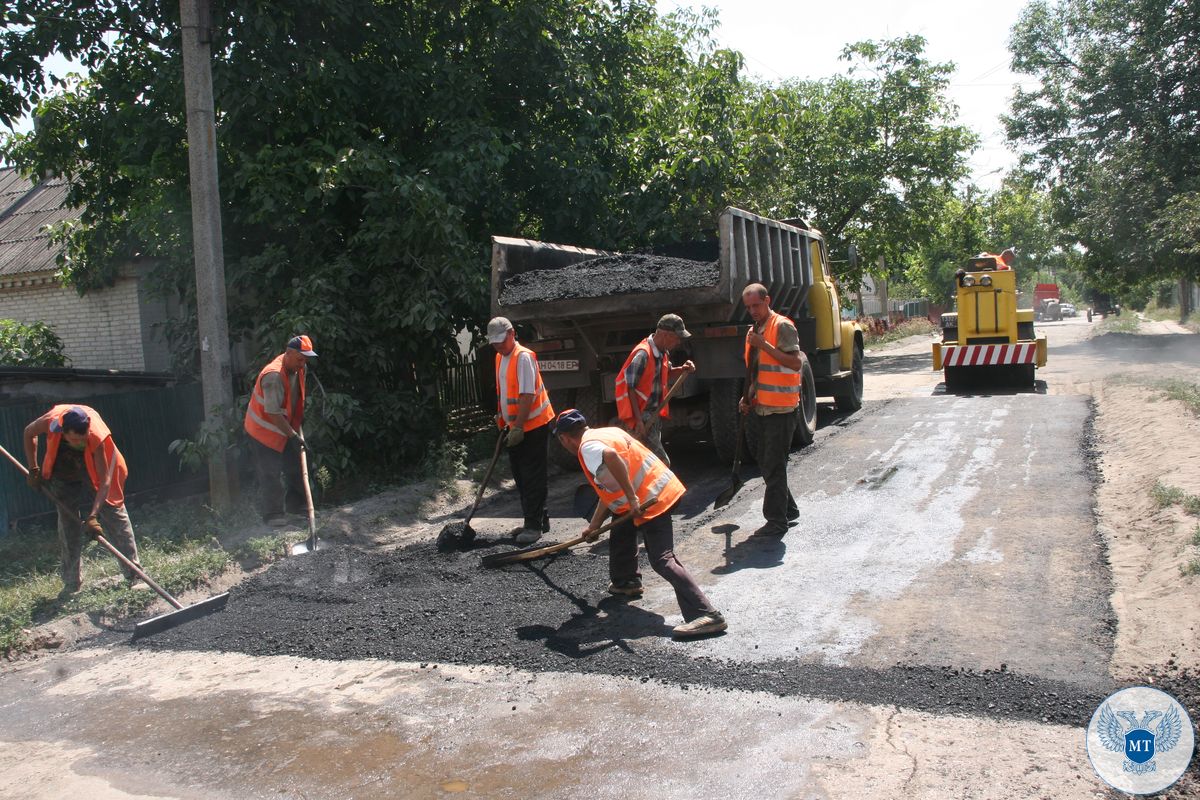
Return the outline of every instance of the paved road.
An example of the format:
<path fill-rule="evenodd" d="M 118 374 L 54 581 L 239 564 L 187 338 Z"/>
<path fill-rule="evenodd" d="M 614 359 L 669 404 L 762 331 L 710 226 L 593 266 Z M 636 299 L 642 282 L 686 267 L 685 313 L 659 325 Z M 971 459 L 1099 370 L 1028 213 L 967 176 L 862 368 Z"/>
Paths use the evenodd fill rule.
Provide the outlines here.
<path fill-rule="evenodd" d="M 790 477 L 803 519 L 781 542 L 760 542 L 745 535 L 760 524 L 761 481 L 751 479 L 732 505 L 714 513 L 710 500 L 729 482 L 727 468 L 681 468 L 691 490 L 677 522 L 679 554 L 732 622 L 728 634 L 702 642 L 674 643 L 663 635 L 678 613 L 672 597 L 650 572 L 647 597 L 627 608 L 604 600 L 604 551 L 583 554 L 511 577 L 523 600 L 518 609 L 504 600 L 506 584 L 442 566 L 457 588 L 376 580 L 390 566 L 380 561 L 347 578 L 346 556 L 320 554 L 288 562 L 261 594 L 268 610 L 310 571 L 327 570 L 328 611 L 306 582 L 304 630 L 268 643 L 270 614 L 233 598 L 226 619 L 214 617 L 151 649 L 131 649 L 115 638 L 8 673 L 0 683 L 0 767 L 9 777 L 0 796 L 179 797 L 587 797 L 652 793 L 663 798 L 798 797 L 1103 797 L 1080 750 L 1080 727 L 1112 684 L 1106 671 L 1112 644 L 1109 580 L 1094 529 L 1087 397 L 1040 392 L 946 397 L 917 344 L 872 355 L 864 411 L 846 417 L 827 413 L 815 447 L 792 454 Z M 407 602 L 440 594 L 478 643 L 479 660 L 466 659 L 452 625 L 380 613 L 368 602 Z M 297 658 L 287 655 L 301 639 L 313 648 L 370 640 L 369 658 Z M 530 637 L 532 619 L 546 634 Z"/>

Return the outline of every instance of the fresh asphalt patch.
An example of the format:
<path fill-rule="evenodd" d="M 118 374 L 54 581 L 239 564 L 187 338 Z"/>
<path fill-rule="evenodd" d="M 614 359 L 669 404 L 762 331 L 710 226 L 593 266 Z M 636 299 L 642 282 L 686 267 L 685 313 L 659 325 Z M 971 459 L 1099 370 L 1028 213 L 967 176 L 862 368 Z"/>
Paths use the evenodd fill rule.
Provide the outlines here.
<path fill-rule="evenodd" d="M 1013 673 L 1004 668 L 979 672 L 954 668 L 898 664 L 886 669 L 832 666 L 781 659 L 747 662 L 692 656 L 683 651 L 692 644 L 670 640 L 670 623 L 659 615 L 606 596 L 607 556 L 578 551 L 533 564 L 491 569 L 480 567 L 479 556 L 511 546 L 481 539 L 474 551 L 441 554 L 428 542 L 385 553 L 365 553 L 348 548 L 322 551 L 281 563 L 235 589 L 225 611 L 142 640 L 138 647 L 177 650 L 231 651 L 255 655 L 289 655 L 329 660 L 380 659 L 409 662 L 498 665 L 528 670 L 596 673 L 697 688 L 750 691 L 897 706 L 928 711 L 1082 725 L 1113 686 L 1090 688 Z"/>

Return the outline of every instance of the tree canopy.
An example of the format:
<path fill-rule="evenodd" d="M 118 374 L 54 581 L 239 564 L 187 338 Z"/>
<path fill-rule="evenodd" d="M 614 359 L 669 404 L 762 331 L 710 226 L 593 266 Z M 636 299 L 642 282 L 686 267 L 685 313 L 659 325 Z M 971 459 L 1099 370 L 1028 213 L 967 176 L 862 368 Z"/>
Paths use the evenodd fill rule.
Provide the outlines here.
<path fill-rule="evenodd" d="M 228 0 L 213 6 L 211 38 L 231 341 L 252 343 L 259 364 L 298 330 L 316 337 L 323 383 L 342 394 L 337 445 L 379 463 L 404 463 L 440 428 L 428 389 L 454 353 L 454 333 L 488 318 L 489 235 L 502 234 L 608 248 L 627 248 L 691 238 L 714 229 L 718 212 L 728 204 L 775 216 L 807 215 L 839 244 L 857 238 L 868 255 L 893 253 L 923 239 L 931 209 L 962 174 L 974 137 L 955 123 L 945 92 L 950 66 L 929 63 L 919 36 L 847 47 L 848 72 L 827 79 L 772 85 L 746 79 L 740 55 L 716 46 L 709 14 L 659 15 L 648 0 L 459 0 L 453 3 L 304 0 L 283 4 Z M 72 203 L 85 210 L 78 222 L 58 231 L 64 278 L 82 289 L 107 284 L 121 260 L 134 255 L 154 260 L 156 286 L 183 299 L 184 312 L 167 329 L 183 369 L 194 369 L 196 356 L 188 173 L 177 3 L 151 0 L 15 0 L 4 5 L 0 41 L 0 124 L 33 109 L 35 131 L 5 140 L 0 155 L 30 173 L 69 177 Z M 86 66 L 86 77 L 48 84 L 42 61 L 57 52 Z"/>
<path fill-rule="evenodd" d="M 1200 229 L 1200 99 L 1200 3 L 1195 0 L 1059 0 L 1035 0 L 1026 9 L 1011 38 L 1013 70 L 1037 77 L 1039 88 L 1017 91 L 1006 124 L 1011 138 L 1029 148 L 1026 165 L 1052 193 L 1059 224 L 1083 245 L 1090 282 L 1103 291 L 1126 290 L 1162 278 L 1200 276 L 1200 256 L 1189 233 Z"/>

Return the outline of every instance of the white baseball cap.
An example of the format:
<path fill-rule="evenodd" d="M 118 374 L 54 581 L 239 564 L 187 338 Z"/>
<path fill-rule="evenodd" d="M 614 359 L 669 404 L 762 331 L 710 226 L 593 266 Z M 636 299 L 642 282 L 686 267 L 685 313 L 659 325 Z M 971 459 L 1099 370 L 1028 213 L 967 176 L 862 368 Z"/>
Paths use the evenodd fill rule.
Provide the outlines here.
<path fill-rule="evenodd" d="M 506 317 L 496 317 L 489 321 L 487 328 L 487 334 L 488 342 L 492 344 L 498 344 L 503 342 L 506 338 L 509 332 L 513 330 L 513 325 Z"/>

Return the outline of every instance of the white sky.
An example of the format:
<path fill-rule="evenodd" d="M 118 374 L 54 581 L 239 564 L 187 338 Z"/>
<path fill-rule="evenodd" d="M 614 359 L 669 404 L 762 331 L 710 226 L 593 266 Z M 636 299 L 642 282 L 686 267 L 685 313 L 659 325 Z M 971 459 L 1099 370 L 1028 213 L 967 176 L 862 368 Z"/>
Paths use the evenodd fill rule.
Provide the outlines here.
<path fill-rule="evenodd" d="M 1029 76 L 1017 76 L 1009 70 L 1010 56 L 1007 45 L 1011 30 L 1028 0 L 846 0 L 822 3 L 789 0 L 657 0 L 661 14 L 683 7 L 717 9 L 721 23 L 715 34 L 720 43 L 745 55 L 747 71 L 768 80 L 825 78 L 844 71 L 848 63 L 837 58 L 845 45 L 868 39 L 894 38 L 914 33 L 926 38 L 926 57 L 935 62 L 952 62 L 957 66 L 948 92 L 960 111 L 960 122 L 980 135 L 980 147 L 970 160 L 974 181 L 987 191 L 997 188 L 1004 172 L 1016 164 L 1016 155 L 1007 149 L 998 115 L 1007 111 L 1014 84 L 1035 85 Z"/>

